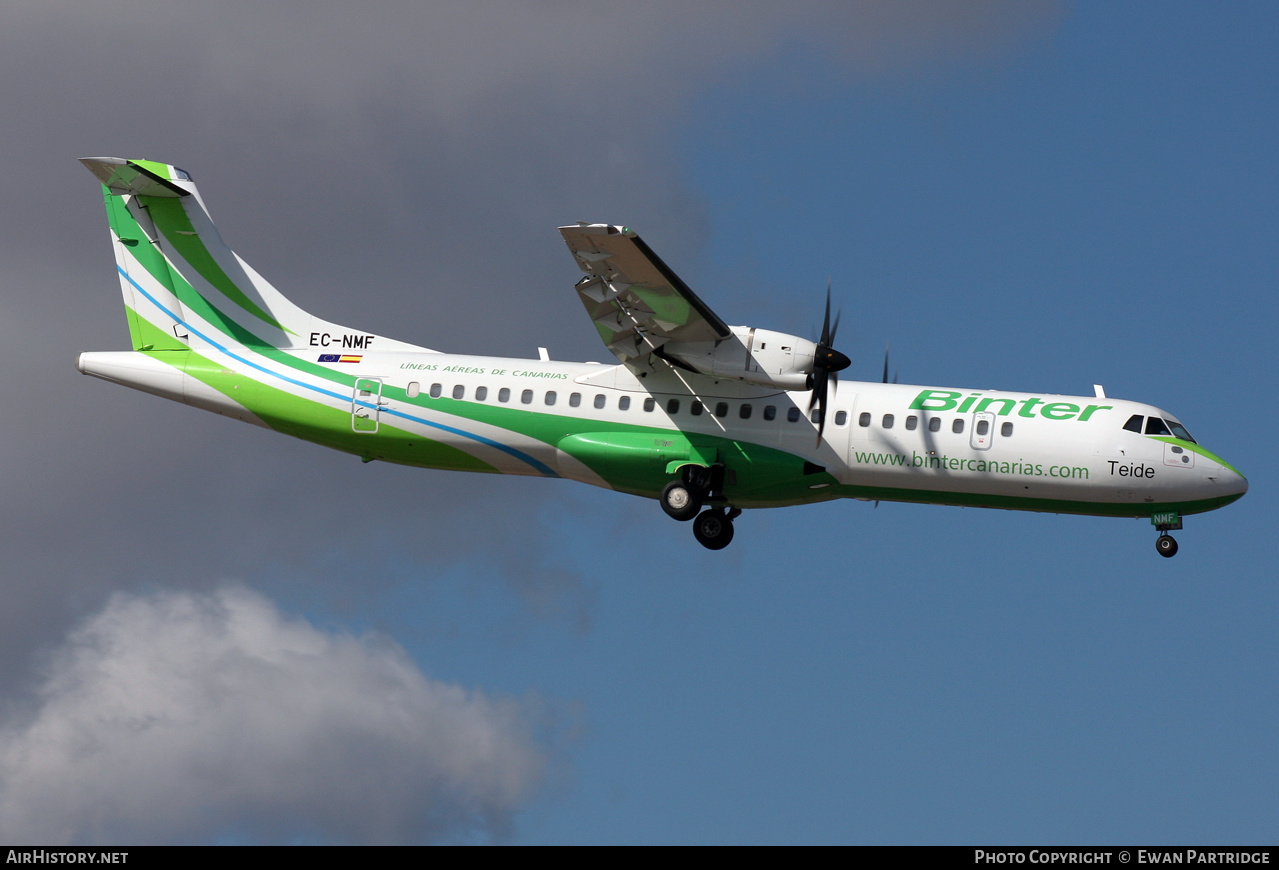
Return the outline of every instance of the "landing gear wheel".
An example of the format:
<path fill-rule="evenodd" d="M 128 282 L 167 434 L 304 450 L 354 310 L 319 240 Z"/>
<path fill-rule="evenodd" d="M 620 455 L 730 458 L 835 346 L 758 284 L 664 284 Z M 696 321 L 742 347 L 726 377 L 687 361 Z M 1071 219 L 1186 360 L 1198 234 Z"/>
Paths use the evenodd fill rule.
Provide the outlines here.
<path fill-rule="evenodd" d="M 1172 557 L 1178 552 L 1178 545 L 1174 538 L 1166 534 L 1161 534 L 1156 541 L 1156 548 L 1158 553 L 1164 557 Z"/>
<path fill-rule="evenodd" d="M 660 497 L 660 502 L 663 509 L 669 516 L 678 521 L 687 521 L 693 519 L 701 507 L 701 499 L 693 489 L 682 480 L 673 480 L 664 487 Z"/>
<path fill-rule="evenodd" d="M 698 542 L 708 549 L 719 550 L 727 546 L 732 540 L 734 533 L 733 523 L 723 511 L 716 509 L 708 509 L 700 514 L 696 519 L 693 526 L 694 535 Z"/>

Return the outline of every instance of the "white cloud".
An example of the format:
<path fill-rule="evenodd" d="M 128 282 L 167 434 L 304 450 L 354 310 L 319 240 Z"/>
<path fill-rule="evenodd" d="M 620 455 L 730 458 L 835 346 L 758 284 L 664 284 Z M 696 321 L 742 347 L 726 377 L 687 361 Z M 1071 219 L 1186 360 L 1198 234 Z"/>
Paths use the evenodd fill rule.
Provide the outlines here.
<path fill-rule="evenodd" d="M 76 629 L 52 658 L 33 712 L 0 731 L 0 839 L 51 844 L 178 843 L 229 837 L 257 842 L 322 841 L 390 843 L 469 839 L 477 833 L 500 838 L 510 829 L 511 817 L 537 793 L 547 759 L 534 740 L 528 706 L 425 678 L 401 648 L 387 640 L 328 632 L 282 614 L 264 597 L 243 588 L 225 588 L 209 596 L 171 591 L 147 596 L 114 595 L 104 610 Z"/>

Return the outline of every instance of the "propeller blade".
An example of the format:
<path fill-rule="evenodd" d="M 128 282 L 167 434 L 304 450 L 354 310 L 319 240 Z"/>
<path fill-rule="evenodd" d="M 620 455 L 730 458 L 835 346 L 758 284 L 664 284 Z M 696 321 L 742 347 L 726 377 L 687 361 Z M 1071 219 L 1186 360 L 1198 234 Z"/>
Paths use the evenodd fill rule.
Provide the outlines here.
<path fill-rule="evenodd" d="M 817 445 L 820 446 L 823 437 L 827 402 L 828 385 L 831 374 L 826 368 L 818 368 L 815 373 L 814 384 L 808 410 L 811 419 L 815 408 L 817 412 Z"/>
<path fill-rule="evenodd" d="M 819 345 L 826 346 L 831 343 L 830 326 L 831 285 L 831 280 L 828 277 L 828 289 L 825 306 L 824 319 L 819 341 Z"/>
<path fill-rule="evenodd" d="M 889 361 L 889 343 L 886 342 L 883 373 L 883 378 L 882 382 L 886 384 L 890 382 L 888 381 Z M 898 383 L 899 370 L 894 370 L 892 381 L 893 385 Z"/>
<path fill-rule="evenodd" d="M 825 397 L 826 385 L 829 374 L 825 369 L 817 369 L 813 376 L 813 386 L 811 392 L 808 410 L 810 412 L 821 403 Z"/>
<path fill-rule="evenodd" d="M 832 289 L 829 277 L 821 335 L 816 350 L 813 363 L 812 390 L 809 406 L 810 418 L 814 409 L 817 409 L 817 443 L 819 447 L 824 433 L 830 383 L 838 380 L 837 373 L 851 365 L 851 360 L 832 346 L 837 332 L 842 312 L 837 313 L 832 324 L 831 315 L 831 305 Z"/>

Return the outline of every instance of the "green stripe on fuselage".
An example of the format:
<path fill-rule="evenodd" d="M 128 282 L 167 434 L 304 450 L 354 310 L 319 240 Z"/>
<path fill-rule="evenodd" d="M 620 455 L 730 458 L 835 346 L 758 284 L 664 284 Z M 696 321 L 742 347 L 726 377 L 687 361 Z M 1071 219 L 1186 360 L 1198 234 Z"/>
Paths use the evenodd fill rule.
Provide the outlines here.
<path fill-rule="evenodd" d="M 674 475 L 666 470 L 669 462 L 680 459 L 682 450 L 716 458 L 734 472 L 725 485 L 725 493 L 733 503 L 802 503 L 829 498 L 830 489 L 816 490 L 809 488 L 819 483 L 834 484 L 834 478 L 827 473 L 804 474 L 805 458 L 782 450 L 708 434 L 688 433 L 673 429 L 578 417 L 494 404 L 423 395 L 408 397 L 402 388 L 386 384 L 382 395 L 393 401 L 504 429 L 558 448 L 582 462 L 616 490 L 646 497 L 655 497 Z M 609 455 L 610 442 L 616 450 Z"/>
<path fill-rule="evenodd" d="M 554 442 L 558 448 L 582 462 L 618 491 L 654 498 L 676 474 L 670 469 L 681 464 L 706 465 L 719 462 L 731 470 L 724 487 L 725 494 L 733 504 L 757 501 L 794 503 L 821 499 L 808 488 L 819 482 L 832 483 L 833 478 L 825 474 L 804 474 L 805 462 L 803 458 L 777 449 L 715 436 L 620 424 L 605 431 L 598 421 L 560 417 L 563 427 L 574 429 Z"/>
<path fill-rule="evenodd" d="M 1196 443 L 1168 436 L 1148 436 L 1155 440 L 1182 447 L 1213 461 L 1234 472 L 1242 478 L 1244 475 L 1226 461 Z"/>
<path fill-rule="evenodd" d="M 388 424 L 384 418 L 376 434 L 363 434 L 352 431 L 350 411 L 294 395 L 241 372 L 233 371 L 193 351 L 169 351 L 148 351 L 149 356 L 174 366 L 244 407 L 275 431 L 366 458 L 417 466 L 476 472 L 498 472 L 493 466 L 457 448 Z"/>
<path fill-rule="evenodd" d="M 1206 512 L 1230 504 L 1243 495 L 1239 494 L 1182 502 L 1150 503 L 1117 503 L 980 494 L 976 493 L 846 485 L 831 488 L 835 497 L 1014 510 L 1115 517 L 1148 518 L 1151 514 L 1166 511 L 1176 511 L 1183 515 Z"/>

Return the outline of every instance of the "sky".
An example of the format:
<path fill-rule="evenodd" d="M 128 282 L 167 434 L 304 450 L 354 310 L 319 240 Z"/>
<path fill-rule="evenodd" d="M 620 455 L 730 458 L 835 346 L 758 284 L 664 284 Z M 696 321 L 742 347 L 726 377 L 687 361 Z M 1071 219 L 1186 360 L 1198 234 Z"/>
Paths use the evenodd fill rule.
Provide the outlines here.
<path fill-rule="evenodd" d="M 742 3 L 79 2 L 44 0 L 0 9 L 0 149 L 17 171 L 0 224 L 5 459 L 0 469 L 0 840 L 48 844 L 209 843 L 930 843 L 1265 844 L 1279 839 L 1279 600 L 1266 517 L 1276 515 L 1274 456 L 1279 203 L 1279 12 L 1273 4 L 844 2 Z M 1249 495 L 1221 511 L 1186 518 L 1176 558 L 1160 559 L 1146 522 L 855 501 L 745 513 L 727 551 L 707 552 L 653 503 L 565 481 L 468 475 L 374 464 L 76 374 L 77 352 L 128 348 L 99 186 L 75 158 L 103 155 L 162 160 L 190 171 L 226 241 L 294 302 L 328 320 L 449 352 L 609 361 L 571 287 L 579 274 L 554 228 L 577 219 L 631 225 L 728 322 L 816 336 L 829 278 L 853 378 L 878 380 L 886 342 L 902 382 L 1090 395 L 1093 386 L 1166 409 L 1250 479 Z"/>

